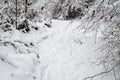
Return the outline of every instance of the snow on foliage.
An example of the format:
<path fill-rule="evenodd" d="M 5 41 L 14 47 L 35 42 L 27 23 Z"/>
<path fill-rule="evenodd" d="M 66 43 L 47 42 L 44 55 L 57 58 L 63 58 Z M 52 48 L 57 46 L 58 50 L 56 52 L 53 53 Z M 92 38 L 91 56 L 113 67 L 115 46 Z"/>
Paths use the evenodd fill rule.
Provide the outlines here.
<path fill-rule="evenodd" d="M 120 70 L 120 48 L 119 50 L 120 45 L 120 41 L 119 37 L 120 33 L 120 0 L 33 0 L 1 0 L 0 7 L 0 74 L 0 80 L 102 80 L 119 80 Z"/>

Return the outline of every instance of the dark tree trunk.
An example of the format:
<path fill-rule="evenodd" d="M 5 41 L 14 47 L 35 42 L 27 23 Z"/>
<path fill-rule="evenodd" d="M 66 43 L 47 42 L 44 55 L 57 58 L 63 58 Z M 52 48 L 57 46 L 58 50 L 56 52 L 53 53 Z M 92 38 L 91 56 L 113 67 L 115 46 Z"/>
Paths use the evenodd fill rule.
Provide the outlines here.
<path fill-rule="evenodd" d="M 25 16 L 27 13 L 27 4 L 28 0 L 25 0 Z"/>
<path fill-rule="evenodd" d="M 17 12 L 18 14 L 17 10 L 18 2 L 17 4 L 18 0 L 16 0 L 16 29 L 17 27 Z"/>

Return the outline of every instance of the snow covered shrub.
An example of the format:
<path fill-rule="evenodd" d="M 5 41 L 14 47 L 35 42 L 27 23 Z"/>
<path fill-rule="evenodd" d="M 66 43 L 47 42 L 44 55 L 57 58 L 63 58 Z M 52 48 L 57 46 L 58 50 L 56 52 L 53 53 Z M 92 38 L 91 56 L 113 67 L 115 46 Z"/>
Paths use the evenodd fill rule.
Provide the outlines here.
<path fill-rule="evenodd" d="M 6 0 L 5 1 L 1 1 L 1 5 L 0 3 L 1 7 L 0 5 L 1 11 L 0 12 L 1 16 L 0 14 L 0 19 L 1 27 L 2 25 L 5 29 L 7 26 L 7 28 L 11 26 L 13 29 L 13 27 L 18 29 L 17 25 L 18 27 L 18 23 L 22 23 L 20 22 L 25 18 L 25 14 L 24 10 L 23 1 L 21 1 L 17 0 L 17 2 L 14 0 L 8 0 L 10 1 Z M 17 9 L 16 7 L 17 4 Z"/>
<path fill-rule="evenodd" d="M 105 61 L 104 59 L 106 65 L 109 65 L 109 67 L 114 66 L 112 67 L 119 66 L 120 68 L 120 29 L 117 25 L 117 23 L 115 26 L 111 25 L 113 26 L 108 26 L 110 27 L 106 29 L 108 30 L 104 30 L 106 31 L 102 34 L 104 34 L 103 37 L 104 35 L 103 40 L 105 41 L 105 45 L 104 43 L 102 50 L 105 51 L 106 55 L 104 57 Z M 111 66 L 110 63 L 114 63 L 114 65 L 112 64 Z"/>
<path fill-rule="evenodd" d="M 29 25 L 27 20 L 23 20 L 25 21 L 22 21 L 22 23 L 18 25 L 17 29 L 20 30 L 22 30 L 25 34 L 25 32 L 29 32 L 30 30 L 29 26 L 28 28 Z"/>
<path fill-rule="evenodd" d="M 6 31 L 4 32 L 11 30 L 11 27 L 13 27 L 13 25 L 15 22 L 14 18 L 16 17 L 13 16 L 15 12 L 13 11 L 15 10 L 11 10 L 15 8 L 11 5 L 14 5 L 12 3 L 8 3 L 6 0 L 5 2 L 1 2 L 0 5 L 0 10 L 1 8 L 0 13 L 0 28 L 3 28 L 0 30 Z"/>
<path fill-rule="evenodd" d="M 35 46 L 33 42 L 26 42 L 21 40 L 21 36 L 22 34 L 24 38 L 32 29 L 32 25 L 30 24 L 30 20 L 32 23 L 32 21 L 36 15 L 34 15 L 34 12 L 29 15 L 30 14 L 25 14 L 25 7 L 23 3 L 25 2 L 23 0 L 21 1 L 22 0 L 17 0 L 18 1 L 17 4 L 18 3 L 17 7 L 17 11 L 16 11 L 16 0 L 6 0 L 2 0 L 0 4 L 0 46 L 4 46 L 8 48 L 11 48 L 15 50 L 15 53 L 24 54 L 33 53 L 37 53 L 32 51 L 36 51 L 31 49 L 35 48 L 33 47 Z M 38 27 L 36 26 L 34 26 L 34 30 L 38 30 Z M 30 11 L 31 11 L 31 7 L 30 9 L 27 10 Z M 17 28 L 16 25 L 16 21 L 17 23 Z M 16 12 L 17 14 L 17 15 L 16 17 Z M 17 40 L 16 38 L 17 36 Z M 31 4 L 32 6 L 32 3 Z M 34 25 L 34 22 L 33 23 Z"/>
<path fill-rule="evenodd" d="M 51 18 L 62 19 L 74 19 L 78 17 L 80 18 L 84 16 L 87 12 L 91 5 L 94 4 L 94 0 L 74 0 L 76 1 L 70 0 L 65 0 L 61 2 L 58 0 L 59 1 L 55 3 L 52 15 L 54 16 Z"/>
<path fill-rule="evenodd" d="M 114 80 L 120 79 L 118 76 L 120 73 L 119 74 L 120 66 L 120 4 L 119 6 L 120 2 L 119 0 L 118 1 L 114 1 L 111 3 L 112 0 L 107 0 L 109 1 L 103 0 L 96 0 L 94 5 L 92 5 L 92 6 L 89 10 L 85 17 L 83 17 L 82 22 L 83 24 L 80 25 L 79 28 L 85 29 L 86 32 L 91 32 L 91 31 L 95 32 L 96 37 L 99 31 L 100 30 L 101 30 L 102 36 L 101 36 L 104 43 L 101 47 L 100 50 L 101 48 L 102 53 L 100 58 L 99 59 L 100 63 L 104 65 L 105 69 L 105 72 L 104 72 L 100 74 L 108 73 L 112 71 L 114 71 L 114 76 L 116 79 Z M 99 73 L 98 75 L 100 75 Z"/>
<path fill-rule="evenodd" d="M 34 20 L 32 19 L 36 19 L 39 13 L 33 9 L 31 9 L 27 14 L 27 19 L 28 19 L 32 21 Z"/>
<path fill-rule="evenodd" d="M 74 19 L 80 16 L 80 17 L 84 16 L 84 15 L 81 8 L 77 8 L 76 10 L 75 5 L 72 9 L 71 6 L 69 6 L 68 15 L 66 15 L 66 19 Z"/>

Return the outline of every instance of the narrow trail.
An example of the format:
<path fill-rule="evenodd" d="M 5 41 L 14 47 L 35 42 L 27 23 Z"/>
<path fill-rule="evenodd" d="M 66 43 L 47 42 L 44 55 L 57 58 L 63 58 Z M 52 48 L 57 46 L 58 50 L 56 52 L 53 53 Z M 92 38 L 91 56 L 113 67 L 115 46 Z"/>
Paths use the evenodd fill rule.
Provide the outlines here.
<path fill-rule="evenodd" d="M 1 65 L 0 72 L 3 74 L 0 74 L 0 80 L 83 80 L 83 78 L 99 73 L 103 70 L 104 70 L 102 65 L 97 66 L 95 63 L 99 53 L 98 51 L 94 51 L 100 46 L 101 42 L 98 40 L 95 44 L 94 42 L 94 38 L 95 37 L 84 34 L 80 33 L 82 34 L 77 35 L 78 32 L 74 31 L 76 27 L 80 24 L 80 21 L 72 21 L 52 20 L 52 27 L 50 28 L 44 28 L 41 23 L 37 23 L 38 27 L 44 32 L 38 31 L 34 31 L 34 30 L 27 34 L 22 33 L 18 31 L 15 31 L 14 35 L 12 37 L 11 41 L 21 41 L 25 43 L 32 43 L 35 45 L 34 46 L 27 48 L 22 44 L 15 43 L 18 47 L 18 51 L 25 54 L 16 54 L 16 50 L 13 47 L 9 46 L 0 46 L 0 57 L 5 58 L 6 60 L 6 62 L 11 62 L 9 63 L 11 64 L 6 63 L 2 61 L 0 61 L 0 67 Z M 28 48 L 31 52 L 31 54 L 26 53 L 28 52 Z M 9 65 L 12 64 L 16 66 L 15 69 L 13 66 Z M 99 78 L 95 80 L 101 80 L 101 78 Z M 39 60 L 37 56 L 38 55 L 40 56 Z M 104 79 L 107 80 L 111 80 L 109 79 Z"/>
<path fill-rule="evenodd" d="M 92 73 L 93 73 L 97 72 L 92 69 L 93 65 L 94 67 L 96 66 L 91 64 L 94 63 L 95 59 L 92 52 L 95 49 L 96 45 L 92 43 L 94 42 L 92 41 L 88 42 L 85 44 L 84 45 L 75 43 L 75 39 L 79 39 L 77 38 L 75 38 L 74 34 L 72 32 L 74 28 L 75 27 L 79 24 L 80 24 L 79 22 L 61 21 L 53 21 L 53 28 L 48 32 L 49 38 L 48 38 L 39 44 L 39 50 L 41 58 L 40 57 L 41 64 L 39 69 L 41 69 L 38 71 L 42 71 L 39 73 L 41 73 L 40 80 L 81 80 L 85 77 L 86 77 Z M 101 67 L 100 68 L 96 68 L 96 70 L 100 69 Z M 81 39 L 82 41 L 82 38 Z M 83 42 L 84 44 L 84 41 Z"/>

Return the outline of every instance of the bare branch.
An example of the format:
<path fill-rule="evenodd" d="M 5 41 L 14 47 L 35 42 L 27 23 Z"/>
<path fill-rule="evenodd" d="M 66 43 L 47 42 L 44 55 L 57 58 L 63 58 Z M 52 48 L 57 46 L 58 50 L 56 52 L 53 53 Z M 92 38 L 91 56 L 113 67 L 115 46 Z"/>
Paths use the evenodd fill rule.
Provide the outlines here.
<path fill-rule="evenodd" d="M 114 68 L 110 69 L 110 70 L 99 73 L 92 76 L 87 77 L 82 80 L 86 80 L 91 79 L 91 80 L 96 77 L 99 76 L 106 74 L 114 70 Z"/>

